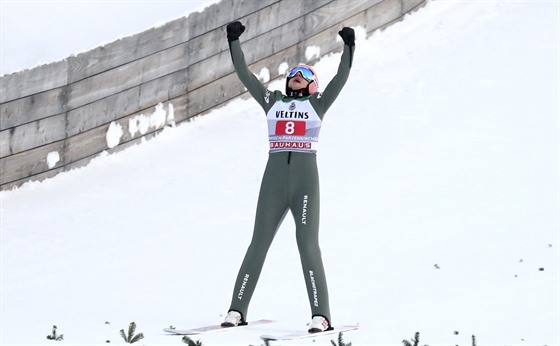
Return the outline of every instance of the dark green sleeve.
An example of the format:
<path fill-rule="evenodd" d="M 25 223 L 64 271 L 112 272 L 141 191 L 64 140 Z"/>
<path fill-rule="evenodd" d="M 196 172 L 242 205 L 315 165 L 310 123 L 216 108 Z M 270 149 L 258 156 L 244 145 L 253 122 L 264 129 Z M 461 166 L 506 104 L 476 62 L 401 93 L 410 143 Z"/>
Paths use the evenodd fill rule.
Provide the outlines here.
<path fill-rule="evenodd" d="M 346 82 L 348 78 L 352 64 L 354 50 L 355 46 L 344 45 L 344 49 L 338 69 L 337 73 L 329 83 L 322 94 L 317 93 L 311 96 L 310 101 L 320 118 L 322 119 L 327 111 L 338 96 Z"/>
<path fill-rule="evenodd" d="M 240 80 L 252 96 L 261 106 L 266 112 L 271 108 L 278 96 L 278 92 L 270 92 L 249 69 L 246 62 L 239 40 L 235 40 L 229 43 L 232 61 L 236 72 Z"/>

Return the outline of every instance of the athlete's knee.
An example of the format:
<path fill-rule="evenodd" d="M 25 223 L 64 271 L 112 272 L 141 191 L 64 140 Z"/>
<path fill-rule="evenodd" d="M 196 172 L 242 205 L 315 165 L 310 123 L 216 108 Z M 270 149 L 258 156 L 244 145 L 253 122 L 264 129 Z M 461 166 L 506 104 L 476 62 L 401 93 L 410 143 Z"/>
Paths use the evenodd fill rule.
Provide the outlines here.
<path fill-rule="evenodd" d="M 319 243 L 317 237 L 297 237 L 297 244 L 299 252 L 301 257 L 308 256 L 320 256 L 321 253 Z"/>

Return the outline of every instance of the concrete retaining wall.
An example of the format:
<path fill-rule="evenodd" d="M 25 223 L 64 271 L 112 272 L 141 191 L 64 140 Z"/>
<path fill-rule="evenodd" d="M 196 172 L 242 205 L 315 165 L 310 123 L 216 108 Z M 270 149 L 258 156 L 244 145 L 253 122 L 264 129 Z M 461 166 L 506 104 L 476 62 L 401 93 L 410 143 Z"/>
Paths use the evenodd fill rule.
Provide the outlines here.
<path fill-rule="evenodd" d="M 319 58 L 305 59 L 305 47 L 318 46 L 322 55 L 341 50 L 343 45 L 335 37 L 342 26 L 362 26 L 369 32 L 385 27 L 401 19 L 403 15 L 423 5 L 425 0 L 223 0 L 200 13 L 194 13 L 166 24 L 55 63 L 0 77 L 0 189 L 5 190 L 18 186 L 27 181 L 44 179 L 73 168 L 83 166 L 103 151 L 112 152 L 126 148 L 142 139 L 154 136 L 165 126 L 186 121 L 244 93 L 244 88 L 233 71 L 224 26 L 235 19 L 241 21 L 248 27 L 242 38 L 245 55 L 252 71 L 257 72 L 264 67 L 268 68 L 271 80 L 278 78 L 278 66 L 285 61 L 291 66 L 301 62 L 312 63 Z"/>

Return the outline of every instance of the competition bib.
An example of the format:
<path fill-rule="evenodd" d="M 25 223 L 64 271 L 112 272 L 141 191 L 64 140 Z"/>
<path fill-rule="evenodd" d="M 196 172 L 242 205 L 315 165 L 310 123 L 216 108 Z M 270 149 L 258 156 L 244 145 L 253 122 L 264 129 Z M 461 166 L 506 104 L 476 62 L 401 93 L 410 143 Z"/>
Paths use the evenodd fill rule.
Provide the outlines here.
<path fill-rule="evenodd" d="M 317 150 L 318 139 L 322 121 L 321 120 L 311 105 L 308 99 L 302 101 L 294 100 L 286 102 L 278 101 L 272 107 L 267 114 L 270 150 L 270 152 L 291 151 L 315 153 Z"/>

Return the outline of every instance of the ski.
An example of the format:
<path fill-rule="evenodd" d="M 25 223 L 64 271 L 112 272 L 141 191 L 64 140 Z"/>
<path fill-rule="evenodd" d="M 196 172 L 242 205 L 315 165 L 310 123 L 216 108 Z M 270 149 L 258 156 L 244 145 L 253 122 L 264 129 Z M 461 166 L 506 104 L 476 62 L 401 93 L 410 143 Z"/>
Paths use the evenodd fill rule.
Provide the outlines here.
<path fill-rule="evenodd" d="M 164 332 L 176 335 L 194 335 L 217 331 L 234 330 L 238 328 L 242 328 L 247 326 L 251 326 L 267 324 L 277 322 L 273 320 L 262 319 L 248 322 L 248 324 L 235 327 L 223 327 L 220 325 L 212 325 L 200 327 L 192 329 L 177 329 L 172 327 L 163 329 Z"/>
<path fill-rule="evenodd" d="M 345 332 L 358 329 L 360 325 L 344 325 L 335 328 L 332 330 L 316 333 L 310 333 L 304 330 L 284 334 L 276 335 L 261 335 L 260 338 L 264 341 L 284 341 L 298 339 L 311 338 L 318 337 L 326 335 L 337 334 L 341 332 Z"/>

